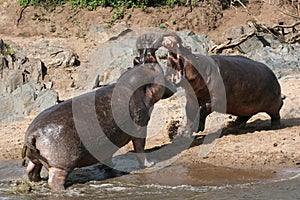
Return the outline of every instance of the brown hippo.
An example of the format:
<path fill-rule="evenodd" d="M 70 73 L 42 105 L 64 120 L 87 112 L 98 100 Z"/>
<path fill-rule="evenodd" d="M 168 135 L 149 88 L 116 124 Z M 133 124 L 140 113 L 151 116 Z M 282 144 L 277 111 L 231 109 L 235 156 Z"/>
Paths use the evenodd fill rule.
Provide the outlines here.
<path fill-rule="evenodd" d="M 182 46 L 181 39 L 174 33 L 147 33 L 140 36 L 137 41 L 137 47 L 142 62 L 157 62 L 155 55 L 155 51 L 160 47 L 160 43 L 169 50 L 168 57 L 168 64 L 167 77 L 175 84 L 184 88 L 186 92 L 187 99 L 186 110 L 188 119 L 187 126 L 191 128 L 191 131 L 200 131 L 204 130 L 205 120 L 207 116 L 212 110 L 239 116 L 233 125 L 245 125 L 248 119 L 253 115 L 259 112 L 267 112 L 271 117 L 271 125 L 275 128 L 280 126 L 280 118 L 279 111 L 283 104 L 280 86 L 273 72 L 265 65 L 242 56 L 225 56 L 219 55 L 209 56 L 205 56 L 194 54 L 188 49 Z"/>
<path fill-rule="evenodd" d="M 182 46 L 182 40 L 175 34 L 164 34 L 162 45 L 168 49 L 168 64 L 167 77 L 175 84 L 184 88 L 186 92 L 187 99 L 186 110 L 188 120 L 187 127 L 190 127 L 192 132 L 204 131 L 205 125 L 205 120 L 208 114 L 214 111 L 231 114 L 238 116 L 233 125 L 245 125 L 248 119 L 259 112 L 266 112 L 271 118 L 271 123 L 272 127 L 276 128 L 280 126 L 280 110 L 283 104 L 283 99 L 281 95 L 281 89 L 277 79 L 273 72 L 265 65 L 242 56 L 228 56 L 220 55 L 206 56 L 193 54 L 190 50 Z M 194 111 L 199 109 L 198 114 Z M 199 119 L 193 123 L 195 118 Z"/>
<path fill-rule="evenodd" d="M 151 63 L 140 65 L 125 71 L 115 84 L 108 85 L 89 93 L 68 100 L 53 106 L 40 113 L 32 122 L 26 132 L 22 158 L 26 157 L 29 161 L 27 169 L 27 173 L 30 181 L 39 181 L 41 169 L 43 165 L 49 172 L 48 185 L 53 190 L 64 190 L 66 179 L 69 173 L 75 168 L 91 165 L 111 158 L 114 153 L 121 147 L 132 141 L 136 153 L 140 163 L 146 167 L 152 166 L 154 163 L 148 161 L 144 154 L 146 131 L 146 127 L 148 123 L 153 105 L 162 98 L 166 98 L 172 95 L 169 90 L 165 93 L 163 72 L 159 64 Z M 130 116 L 126 118 L 126 114 L 121 113 L 117 120 L 115 120 L 115 113 L 128 109 Z M 124 127 L 120 128 L 120 123 L 130 125 L 131 132 L 124 132 Z M 126 98 L 129 100 L 125 106 Z"/>

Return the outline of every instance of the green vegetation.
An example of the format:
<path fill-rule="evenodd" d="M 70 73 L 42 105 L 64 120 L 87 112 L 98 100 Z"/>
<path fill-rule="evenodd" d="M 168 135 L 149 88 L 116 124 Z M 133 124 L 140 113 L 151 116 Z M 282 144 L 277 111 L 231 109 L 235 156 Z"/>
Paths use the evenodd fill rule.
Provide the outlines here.
<path fill-rule="evenodd" d="M 13 56 L 15 54 L 15 50 L 8 44 L 7 43 L 3 44 L 5 45 L 5 54 L 8 55 Z"/>
<path fill-rule="evenodd" d="M 68 2 L 72 5 L 73 8 L 86 8 L 89 10 L 95 10 L 98 6 L 107 7 L 113 7 L 112 12 L 113 14 L 109 24 L 114 24 L 116 20 L 123 19 L 126 15 L 129 19 L 131 17 L 131 13 L 126 13 L 127 9 L 134 8 L 142 8 L 144 11 L 148 7 L 154 7 L 169 6 L 171 7 L 175 5 L 184 5 L 186 2 L 186 0 L 162 0 L 164 1 L 156 0 L 101 0 L 19 0 L 20 6 L 41 6 L 49 10 L 55 8 L 55 6 L 62 5 Z M 195 4 L 201 0 L 191 1 Z"/>
<path fill-rule="evenodd" d="M 136 7 L 143 8 L 150 6 L 153 6 L 158 7 L 168 5 L 166 6 L 180 5 L 184 5 L 186 2 L 186 0 L 161 0 L 163 1 L 157 0 L 19 0 L 21 6 L 47 6 L 52 5 L 52 6 L 65 4 L 66 2 L 70 2 L 73 7 L 78 7 L 87 8 L 92 10 L 99 6 L 106 7 L 111 6 L 109 7 L 117 8 L 119 7 L 132 8 Z M 201 0 L 196 0 L 191 3 L 195 4 Z"/>
<path fill-rule="evenodd" d="M 73 8 L 86 8 L 90 10 L 93 10 L 100 6 L 103 7 L 112 7 L 113 9 L 112 11 L 113 15 L 111 19 L 110 24 L 114 24 L 116 20 L 122 19 L 126 16 L 131 17 L 130 13 L 126 13 L 127 9 L 134 8 L 141 8 L 145 11 L 147 7 L 154 7 L 169 6 L 171 7 L 175 5 L 185 5 L 186 0 L 161 0 L 163 1 L 157 0 L 19 0 L 20 6 L 41 6 L 49 10 L 55 8 L 55 6 L 62 5 L 68 2 L 72 5 Z M 194 5 L 203 0 L 195 0 L 191 2 Z"/>

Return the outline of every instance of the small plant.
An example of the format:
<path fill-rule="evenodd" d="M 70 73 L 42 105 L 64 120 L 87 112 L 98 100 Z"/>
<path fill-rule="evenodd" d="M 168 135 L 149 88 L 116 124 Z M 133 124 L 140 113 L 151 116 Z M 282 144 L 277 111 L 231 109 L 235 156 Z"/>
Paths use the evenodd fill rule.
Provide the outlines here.
<path fill-rule="evenodd" d="M 163 24 L 160 24 L 159 28 L 164 29 L 167 27 Z"/>
<path fill-rule="evenodd" d="M 123 7 L 119 7 L 121 8 L 114 8 L 112 12 L 113 12 L 113 15 L 111 20 L 110 21 L 110 25 L 112 25 L 118 20 L 123 19 L 126 11 L 127 10 Z"/>
<path fill-rule="evenodd" d="M 5 54 L 8 55 L 13 56 L 15 53 L 15 51 L 9 44 L 5 43 Z"/>
<path fill-rule="evenodd" d="M 79 23 L 77 18 L 72 18 L 71 22 L 74 24 L 78 24 Z"/>
<path fill-rule="evenodd" d="M 167 3 L 166 4 L 171 7 L 175 5 L 175 4 L 180 5 L 184 5 L 186 2 L 186 0 L 167 0 Z"/>

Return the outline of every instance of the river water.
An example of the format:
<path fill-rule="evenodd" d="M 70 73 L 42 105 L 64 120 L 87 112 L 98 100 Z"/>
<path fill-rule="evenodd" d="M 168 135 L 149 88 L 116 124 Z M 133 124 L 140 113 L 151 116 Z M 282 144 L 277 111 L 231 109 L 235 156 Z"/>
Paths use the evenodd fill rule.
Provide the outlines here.
<path fill-rule="evenodd" d="M 57 200 L 74 199 L 85 199 L 89 200 L 96 199 L 158 199 L 162 200 L 167 199 L 229 199 L 233 200 L 246 199 L 278 199 L 291 200 L 300 199 L 300 168 L 291 169 L 276 171 L 267 171 L 234 169 L 210 166 L 206 164 L 196 165 L 173 164 L 160 170 L 149 173 L 134 173 L 126 174 L 116 171 L 107 172 L 100 168 L 101 164 L 75 170 L 69 177 L 66 191 L 59 193 L 51 192 L 47 186 L 46 179 L 38 183 L 33 184 L 29 183 L 25 172 L 25 168 L 21 167 L 21 161 L 17 160 L 15 161 L 8 161 L 0 163 L 0 199 L 24 200 L 41 199 Z M 43 171 L 42 176 L 47 177 L 47 172 Z"/>

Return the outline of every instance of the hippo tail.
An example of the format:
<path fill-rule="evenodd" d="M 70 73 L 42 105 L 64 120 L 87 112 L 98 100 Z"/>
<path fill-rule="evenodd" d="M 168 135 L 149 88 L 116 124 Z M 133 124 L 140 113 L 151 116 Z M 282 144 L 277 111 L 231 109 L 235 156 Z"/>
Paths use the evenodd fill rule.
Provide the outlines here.
<path fill-rule="evenodd" d="M 23 168 L 25 166 L 26 158 L 25 160 L 27 149 L 27 145 L 25 144 L 24 143 L 21 154 L 22 156 L 22 164 Z"/>
<path fill-rule="evenodd" d="M 28 133 L 26 133 L 24 144 L 21 152 L 22 160 L 22 166 L 25 166 L 26 158 L 28 151 L 29 150 L 36 152 L 39 151 L 36 148 L 36 144 L 35 146 L 36 141 L 35 136 L 34 138 L 33 134 L 29 134 L 31 135 L 27 137 Z"/>

